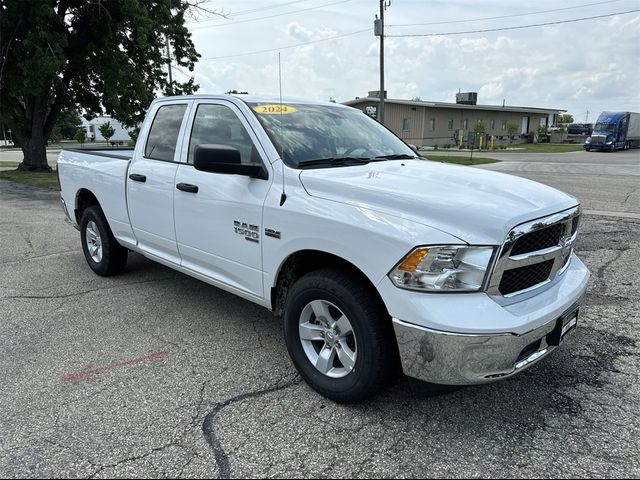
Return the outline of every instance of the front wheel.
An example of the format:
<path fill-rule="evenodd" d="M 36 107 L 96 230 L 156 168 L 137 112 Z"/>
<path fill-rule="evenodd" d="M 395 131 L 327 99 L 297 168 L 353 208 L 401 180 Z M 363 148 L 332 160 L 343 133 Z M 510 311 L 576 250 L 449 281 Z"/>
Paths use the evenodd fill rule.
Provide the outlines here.
<path fill-rule="evenodd" d="M 81 239 L 84 255 L 87 262 L 91 269 L 97 274 L 103 276 L 111 276 L 122 272 L 126 266 L 128 250 L 120 245 L 115 238 L 99 206 L 93 206 L 85 209 L 80 223 Z"/>
<path fill-rule="evenodd" d="M 306 275 L 297 281 L 290 290 L 285 308 L 285 338 L 288 351 L 296 368 L 309 385 L 323 395 L 339 403 L 351 403 L 363 401 L 384 387 L 395 370 L 397 353 L 391 321 L 382 302 L 366 283 L 356 276 L 337 269 L 323 269 Z"/>

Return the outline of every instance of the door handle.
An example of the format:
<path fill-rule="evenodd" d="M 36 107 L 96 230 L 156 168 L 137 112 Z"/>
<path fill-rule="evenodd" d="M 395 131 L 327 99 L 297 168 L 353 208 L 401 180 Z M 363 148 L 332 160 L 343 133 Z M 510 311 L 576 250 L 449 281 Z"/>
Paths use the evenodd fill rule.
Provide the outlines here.
<path fill-rule="evenodd" d="M 184 183 L 178 183 L 176 186 L 177 189 L 185 192 L 192 193 L 198 193 L 199 188 L 195 185 Z"/>
<path fill-rule="evenodd" d="M 129 175 L 129 178 L 134 181 L 141 182 L 146 182 L 146 176 L 144 175 L 132 173 L 132 174 Z"/>

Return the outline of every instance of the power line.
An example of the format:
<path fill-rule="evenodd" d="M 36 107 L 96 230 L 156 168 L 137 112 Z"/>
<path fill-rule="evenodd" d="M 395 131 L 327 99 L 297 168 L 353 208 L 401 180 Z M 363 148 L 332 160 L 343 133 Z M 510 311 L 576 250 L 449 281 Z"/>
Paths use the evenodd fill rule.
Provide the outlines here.
<path fill-rule="evenodd" d="M 561 8 L 548 10 L 523 13 L 489 17 L 485 17 L 469 19 L 422 23 L 400 24 L 386 25 L 389 27 L 416 26 L 435 25 L 463 23 L 509 18 L 555 12 L 598 5 L 620 2 L 622 0 L 608 0 L 604 1 Z"/>
<path fill-rule="evenodd" d="M 303 2 L 310 1 L 308 0 L 295 0 L 287 2 L 263 7 L 235 12 L 230 12 L 229 14 L 225 14 L 223 18 L 234 18 L 238 16 L 242 16 L 261 11 L 279 8 L 290 5 Z M 203 20 L 198 20 L 187 22 L 187 25 L 200 24 L 214 20 L 220 20 L 217 18 L 207 18 Z"/>
<path fill-rule="evenodd" d="M 222 27 L 244 23 L 252 22 L 260 20 L 273 18 L 282 16 L 291 15 L 313 10 L 344 3 L 349 2 L 354 0 L 340 0 L 333 2 L 294 11 L 281 13 L 268 16 L 254 18 L 245 20 L 235 21 L 230 22 L 211 25 L 204 25 L 193 27 L 192 26 L 191 30 L 197 30 L 205 28 L 209 28 Z"/>
<path fill-rule="evenodd" d="M 611 17 L 618 15 L 623 15 L 638 12 L 640 11 L 640 9 L 635 9 L 627 11 L 601 15 L 567 20 L 526 25 L 510 27 L 505 27 L 489 29 L 475 30 L 454 32 L 438 33 L 416 34 L 403 34 L 387 35 L 387 37 L 422 37 L 445 36 L 466 34 L 494 32 L 529 28 L 578 22 L 588 20 Z"/>
<path fill-rule="evenodd" d="M 372 31 L 368 28 L 366 29 L 347 33 L 325 38 L 310 41 L 293 45 L 261 50 L 254 51 L 237 54 L 213 57 L 202 58 L 201 61 L 222 59 L 246 56 L 282 50 L 295 48 L 308 45 L 342 38 Z"/>
<path fill-rule="evenodd" d="M 260 7 L 254 9 L 250 9 L 237 12 L 228 14 L 232 17 L 246 15 L 251 13 L 278 8 L 280 8 L 285 6 L 304 2 L 310 0 L 294 0 L 288 2 L 282 3 L 275 5 Z"/>

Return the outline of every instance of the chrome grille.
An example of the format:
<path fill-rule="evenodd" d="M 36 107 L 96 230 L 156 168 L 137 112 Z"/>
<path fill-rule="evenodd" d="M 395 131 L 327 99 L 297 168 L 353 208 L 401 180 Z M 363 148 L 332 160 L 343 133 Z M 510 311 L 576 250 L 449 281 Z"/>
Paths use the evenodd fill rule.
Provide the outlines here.
<path fill-rule="evenodd" d="M 554 260 L 548 260 L 544 262 L 508 270 L 504 272 L 500 282 L 499 290 L 502 295 L 508 295 L 518 291 L 527 289 L 544 282 L 548 279 L 554 264 Z"/>
<path fill-rule="evenodd" d="M 542 286 L 552 281 L 565 270 L 569 262 L 577 235 L 577 231 L 581 210 L 579 206 L 538 220 L 519 225 L 509 233 L 496 262 L 487 290 L 490 295 L 498 297 L 510 297 L 530 291 Z"/>
<path fill-rule="evenodd" d="M 599 135 L 594 135 L 592 136 L 591 137 L 591 144 L 594 145 L 601 145 L 605 143 L 606 137 L 607 136 Z"/>
<path fill-rule="evenodd" d="M 556 224 L 549 227 L 538 230 L 521 236 L 514 244 L 512 248 L 511 255 L 513 256 L 545 249 L 558 245 L 565 228 L 563 224 Z"/>

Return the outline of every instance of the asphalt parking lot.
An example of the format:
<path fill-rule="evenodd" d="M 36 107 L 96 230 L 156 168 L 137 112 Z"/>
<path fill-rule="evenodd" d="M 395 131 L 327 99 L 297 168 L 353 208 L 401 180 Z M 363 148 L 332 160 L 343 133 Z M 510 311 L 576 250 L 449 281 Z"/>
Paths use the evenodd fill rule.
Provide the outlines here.
<path fill-rule="evenodd" d="M 562 161 L 543 168 L 534 161 L 510 160 L 492 167 L 541 180 L 580 196 L 586 205 L 577 250 L 593 273 L 578 329 L 561 349 L 521 375 L 492 385 L 469 388 L 438 396 L 416 395 L 405 378 L 400 378 L 381 395 L 359 406 L 341 406 L 322 398 L 300 380 L 287 356 L 281 325 L 265 309 L 133 254 L 124 275 L 111 278 L 96 277 L 87 266 L 80 248 L 79 233 L 66 223 L 55 193 L 0 181 L 0 410 L 0 477 L 200 477 L 217 478 L 280 477 L 591 477 L 630 478 L 640 476 L 640 314 L 640 215 L 638 153 L 621 151 L 620 170 L 610 170 L 604 160 Z"/>

